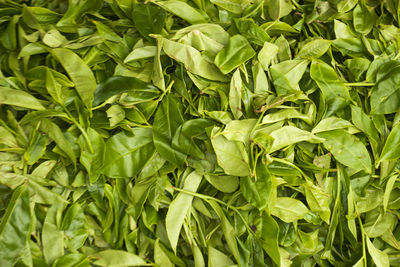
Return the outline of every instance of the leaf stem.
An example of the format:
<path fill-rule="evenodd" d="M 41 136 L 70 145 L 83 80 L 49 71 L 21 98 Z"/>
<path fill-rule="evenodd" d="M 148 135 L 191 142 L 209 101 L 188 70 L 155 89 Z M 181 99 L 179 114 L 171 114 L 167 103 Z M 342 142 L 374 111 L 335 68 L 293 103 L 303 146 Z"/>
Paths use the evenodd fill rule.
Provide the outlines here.
<path fill-rule="evenodd" d="M 25 151 L 25 149 L 23 148 L 17 148 L 15 147 L 11 148 L 5 147 L 7 148 L 0 148 L 0 152 L 19 152 L 24 153 Z"/>
<path fill-rule="evenodd" d="M 362 240 L 362 244 L 363 256 L 364 266 L 367 266 L 367 262 L 366 247 L 365 243 L 366 243 L 365 237 L 366 233 L 365 233 L 364 229 L 359 212 L 358 213 L 357 207 L 354 202 L 355 213 L 356 211 L 358 221 L 359 221 L 360 228 Z"/>
<path fill-rule="evenodd" d="M 357 83 L 344 83 L 345 86 L 357 87 L 361 87 L 366 86 L 366 87 L 375 86 L 375 83 L 359 82 L 355 82 Z"/>
<path fill-rule="evenodd" d="M 296 95 L 294 92 L 283 97 L 277 97 L 273 103 L 262 106 L 259 110 L 255 110 L 255 112 L 260 113 L 264 113 L 266 110 L 271 109 L 282 104 L 288 100 L 288 98 L 289 98 Z"/>

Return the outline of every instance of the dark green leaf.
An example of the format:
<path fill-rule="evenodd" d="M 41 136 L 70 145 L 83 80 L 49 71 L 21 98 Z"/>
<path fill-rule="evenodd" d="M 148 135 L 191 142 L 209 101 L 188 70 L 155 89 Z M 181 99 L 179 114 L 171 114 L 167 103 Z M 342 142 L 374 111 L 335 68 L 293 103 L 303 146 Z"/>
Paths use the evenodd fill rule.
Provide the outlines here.
<path fill-rule="evenodd" d="M 28 240 L 31 230 L 31 218 L 29 202 L 29 193 L 26 189 L 26 185 L 22 185 L 15 189 L 13 193 L 4 215 L 3 214 L 0 226 L 0 259 L 1 263 L 7 266 L 13 266 L 17 261 Z"/>
<path fill-rule="evenodd" d="M 138 3 L 134 6 L 133 13 L 133 20 L 136 27 L 139 31 L 143 37 L 148 38 L 150 34 L 156 34 L 160 33 L 165 23 L 165 12 L 160 8 L 154 5 Z"/>

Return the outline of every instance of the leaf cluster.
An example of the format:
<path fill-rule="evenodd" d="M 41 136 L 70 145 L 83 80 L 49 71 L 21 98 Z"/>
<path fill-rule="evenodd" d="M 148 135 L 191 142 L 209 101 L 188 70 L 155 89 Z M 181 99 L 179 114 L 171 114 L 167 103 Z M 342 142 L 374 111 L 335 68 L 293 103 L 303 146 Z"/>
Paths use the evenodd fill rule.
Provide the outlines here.
<path fill-rule="evenodd" d="M 136 266 L 211 266 L 400 266 L 400 164 L 400 2 L 395 0 L 187 0 L 148 1 L 116 0 L 0 0 L 0 265 L 37 267 Z"/>

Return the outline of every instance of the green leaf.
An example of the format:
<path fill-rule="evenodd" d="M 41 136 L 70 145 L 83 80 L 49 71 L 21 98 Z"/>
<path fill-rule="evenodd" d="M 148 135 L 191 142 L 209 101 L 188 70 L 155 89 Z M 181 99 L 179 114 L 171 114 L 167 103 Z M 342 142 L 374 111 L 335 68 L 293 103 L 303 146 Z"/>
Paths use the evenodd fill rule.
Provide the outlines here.
<path fill-rule="evenodd" d="M 278 197 L 274 206 L 271 212 L 271 214 L 279 218 L 285 222 L 290 223 L 304 218 L 305 216 L 309 211 L 307 207 L 300 201 L 296 199 L 287 197 Z"/>
<path fill-rule="evenodd" d="M 320 216 L 322 220 L 329 224 L 330 220 L 330 217 L 331 213 L 329 205 L 330 201 L 330 196 L 319 188 L 315 186 L 312 187 L 304 189 L 306 190 L 306 199 L 308 204 L 310 208 L 313 212 L 317 212 Z"/>
<path fill-rule="evenodd" d="M 368 115 L 364 113 L 362 109 L 353 105 L 351 105 L 352 120 L 356 127 L 363 131 L 364 132 L 376 142 L 379 143 L 380 141 L 378 132 L 372 121 Z"/>
<path fill-rule="evenodd" d="M 94 264 L 98 265 L 99 266 L 116 267 L 120 267 L 137 266 L 146 265 L 146 262 L 142 258 L 137 255 L 121 250 L 114 250 L 110 249 L 108 250 L 104 250 L 92 255 L 93 258 L 95 259 Z"/>
<path fill-rule="evenodd" d="M 230 141 L 220 134 L 217 127 L 215 127 L 212 132 L 211 138 L 211 142 L 216 154 L 218 165 L 224 169 L 225 173 L 229 175 L 240 176 L 247 176 L 251 173 L 249 173 L 248 157 L 245 151 L 243 143 L 235 141 Z"/>
<path fill-rule="evenodd" d="M 233 75 L 231 81 L 230 85 L 229 98 L 229 105 L 232 113 L 235 119 L 238 119 L 243 115 L 241 106 L 242 100 L 241 98 L 242 94 L 242 80 L 240 76 L 240 71 L 238 68 Z"/>
<path fill-rule="evenodd" d="M 314 135 L 311 133 L 292 126 L 285 126 L 281 128 L 270 133 L 270 135 L 274 140 L 270 149 L 269 150 L 270 153 L 281 149 L 288 146 L 301 142 L 320 143 L 324 141 L 324 139 Z"/>
<path fill-rule="evenodd" d="M 349 11 L 354 8 L 357 4 L 358 0 L 342 0 L 337 4 L 338 12 L 343 13 L 345 13 Z"/>
<path fill-rule="evenodd" d="M 268 79 L 266 74 L 261 63 L 257 63 L 259 64 L 254 65 L 252 69 L 254 88 L 254 93 L 258 95 L 266 95 L 270 91 L 270 87 Z"/>
<path fill-rule="evenodd" d="M 64 103 L 64 99 L 65 97 L 62 91 L 62 85 L 57 82 L 52 72 L 48 69 L 46 69 L 46 88 L 49 93 L 56 102 L 62 104 Z"/>
<path fill-rule="evenodd" d="M 345 86 L 339 79 L 334 69 L 327 64 L 321 61 L 313 61 L 311 65 L 310 74 L 311 78 L 316 82 L 318 86 L 321 90 L 328 108 L 327 109 L 327 117 L 342 109 L 349 104 L 350 100 L 350 96 L 348 90 Z"/>
<path fill-rule="evenodd" d="M 121 106 L 117 105 L 112 105 L 106 112 L 108 119 L 109 117 L 110 127 L 115 127 L 118 123 L 122 122 L 125 118 L 125 111 Z"/>
<path fill-rule="evenodd" d="M 176 98 L 171 95 L 167 95 L 163 100 L 156 113 L 154 118 L 153 129 L 153 137 L 154 145 L 158 153 L 167 160 L 172 163 L 178 166 L 182 165 L 186 157 L 187 156 L 172 146 L 172 140 L 174 135 L 178 128 L 184 121 L 181 111 L 181 107 L 180 103 L 178 103 Z"/>
<path fill-rule="evenodd" d="M 232 193 L 236 191 L 236 190 L 239 186 L 239 181 L 238 177 L 234 176 L 221 176 L 205 175 L 206 180 L 217 189 L 225 193 Z"/>
<path fill-rule="evenodd" d="M 330 47 L 330 42 L 327 40 L 321 39 L 317 39 L 311 41 L 307 43 L 302 47 L 296 57 L 310 59 L 315 59 L 320 57 L 325 54 Z"/>
<path fill-rule="evenodd" d="M 29 194 L 26 189 L 26 185 L 21 185 L 15 189 L 10 199 L 10 201 L 0 223 L 0 262 L 5 265 L 12 266 L 16 263 L 30 235 L 31 229 L 31 210 L 29 206 Z"/>
<path fill-rule="evenodd" d="M 46 149 L 47 142 L 47 138 L 43 135 L 41 134 L 37 131 L 33 131 L 32 134 L 30 141 L 29 146 L 24 155 L 25 158 L 27 162 L 27 164 L 32 165 L 38 161 L 44 154 Z"/>
<path fill-rule="evenodd" d="M 353 12 L 353 15 L 354 27 L 356 31 L 365 35 L 369 33 L 376 22 L 377 16 L 374 10 L 375 9 L 371 7 L 367 7 L 363 2 L 360 2 L 355 8 Z"/>
<path fill-rule="evenodd" d="M 26 23 L 30 24 L 33 29 L 41 29 L 40 27 L 43 25 L 47 25 L 56 23 L 60 18 L 60 15 L 55 12 L 50 10 L 46 8 L 35 6 L 24 6 L 23 9 L 23 19 Z"/>
<path fill-rule="evenodd" d="M 350 31 L 343 34 L 347 35 L 351 35 L 351 36 L 343 38 L 339 38 L 332 41 L 332 46 L 338 50 L 344 55 L 350 55 L 353 57 L 365 57 L 368 52 L 365 47 L 362 41 L 360 38 L 356 38 L 352 35 Z"/>
<path fill-rule="evenodd" d="M 293 92 L 294 91 L 301 91 L 298 84 L 304 73 L 308 65 L 308 61 L 304 60 L 287 60 L 277 64 L 275 64 L 270 67 L 270 71 L 275 89 L 278 95 L 285 95 Z"/>
<path fill-rule="evenodd" d="M 203 52 L 206 56 L 211 58 L 215 57 L 218 52 L 224 47 L 220 42 L 209 37 L 201 32 L 197 30 L 193 30 L 181 38 L 180 37 L 179 42 L 184 43 L 193 47 L 198 50 Z"/>
<path fill-rule="evenodd" d="M 165 91 L 165 80 L 163 74 L 163 72 L 161 62 L 161 54 L 163 39 L 159 38 L 157 40 L 157 46 L 156 55 L 154 56 L 153 71 L 153 76 L 151 80 L 152 80 L 153 84 L 163 91 Z"/>
<path fill-rule="evenodd" d="M 204 158 L 205 156 L 202 150 L 198 146 L 195 141 L 195 138 L 199 138 L 205 135 L 205 128 L 212 126 L 214 124 L 212 121 L 205 119 L 201 119 L 197 119 L 186 121 L 181 125 L 177 129 L 173 138 L 172 146 L 183 153 L 195 157 L 200 158 Z"/>
<path fill-rule="evenodd" d="M 211 39 L 216 41 L 223 45 L 227 45 L 229 41 L 230 37 L 230 35 L 225 31 L 223 27 L 218 24 L 212 23 L 207 23 L 203 24 L 197 24 L 186 27 L 178 30 L 175 34 L 173 38 L 173 40 L 180 40 L 186 35 L 190 33 L 196 33 L 198 32 L 206 36 Z"/>
<path fill-rule="evenodd" d="M 88 226 L 86 220 L 85 215 L 81 206 L 79 203 L 73 203 L 68 209 L 65 214 L 61 225 L 61 229 L 63 230 L 66 237 L 67 246 L 71 249 L 74 250 L 81 248 L 86 240 L 88 236 Z"/>
<path fill-rule="evenodd" d="M 24 91 L 15 89 L 8 88 L 0 86 L 0 104 L 11 105 L 24 108 L 37 110 L 41 110 L 45 109 L 43 105 L 39 102 L 39 100 L 34 97 L 30 94 Z"/>
<path fill-rule="evenodd" d="M 210 80 L 226 82 L 227 78 L 211 63 L 206 60 L 201 54 L 198 50 L 188 45 L 183 44 L 165 39 L 163 39 L 162 46 L 164 52 L 170 57 L 179 62 L 184 64 L 186 69 L 190 72 Z"/>
<path fill-rule="evenodd" d="M 399 144 L 400 140 L 400 125 L 398 122 L 391 130 L 387 138 L 378 161 L 380 162 L 384 160 L 396 159 L 400 157 L 400 148 Z"/>
<path fill-rule="evenodd" d="M 276 196 L 276 184 L 275 177 L 271 175 L 266 166 L 260 162 L 258 162 L 254 179 L 248 176 L 240 178 L 240 189 L 243 195 L 249 203 L 258 208 L 261 212 L 265 210 L 269 213 L 274 205 L 274 203 Z"/>
<path fill-rule="evenodd" d="M 150 58 L 156 56 L 157 54 L 157 47 L 155 46 L 147 46 L 143 47 L 136 48 L 125 58 L 124 63 L 125 63 L 142 59 Z"/>
<path fill-rule="evenodd" d="M 353 58 L 351 59 L 346 59 L 344 63 L 349 70 L 350 71 L 349 76 L 350 74 L 355 77 L 353 78 L 357 81 L 359 81 L 361 80 L 364 73 L 364 72 L 368 71 L 369 67 L 370 67 L 371 63 L 368 59 L 364 58 Z"/>
<path fill-rule="evenodd" d="M 374 210 L 367 213 L 364 225 L 364 229 L 367 236 L 371 238 L 378 237 L 384 234 L 389 228 L 391 231 L 397 222 L 397 220 L 396 216 L 390 213 L 380 214 L 380 212 Z"/>
<path fill-rule="evenodd" d="M 93 154 L 88 147 L 88 146 L 82 135 L 78 141 L 81 148 L 80 162 L 86 169 L 88 173 L 90 181 L 93 182 L 97 179 L 100 173 L 99 171 L 103 163 L 105 155 L 106 147 L 105 143 L 103 139 L 100 134 L 93 129 L 88 127 L 87 133 L 93 150 Z"/>
<path fill-rule="evenodd" d="M 27 78 L 30 80 L 41 80 L 46 81 L 48 76 L 47 71 L 51 72 L 52 76 L 53 76 L 57 83 L 65 87 L 73 87 L 74 83 L 73 82 L 69 80 L 67 76 L 53 69 L 43 66 L 36 66 L 38 67 L 31 68 L 26 74 Z M 48 93 L 53 96 L 50 92 Z"/>
<path fill-rule="evenodd" d="M 366 239 L 366 240 L 368 251 L 377 267 L 382 267 L 389 266 L 389 259 L 388 255 L 384 252 L 380 250 L 378 250 L 370 240 L 367 236 Z"/>
<path fill-rule="evenodd" d="M 73 52 L 67 49 L 61 48 L 56 48 L 51 51 L 52 55 L 59 61 L 68 74 L 75 85 L 76 90 L 81 98 L 84 104 L 90 109 L 96 87 L 96 81 L 92 71 L 83 61 L 80 57 Z"/>
<path fill-rule="evenodd" d="M 216 66 L 220 69 L 222 73 L 226 74 L 232 71 L 239 66 L 244 63 L 248 60 L 255 56 L 256 53 L 246 39 L 246 38 L 240 35 L 236 35 L 231 37 L 227 46 L 220 51 L 215 58 L 214 62 Z"/>
<path fill-rule="evenodd" d="M 17 143 L 17 141 L 13 135 L 5 128 L 0 126 L 0 136 L 1 134 L 0 140 L 0 144 L 3 144 L 7 146 L 16 148 L 20 146 Z"/>
<path fill-rule="evenodd" d="M 184 2 L 175 0 L 170 0 L 166 1 L 154 1 L 154 4 L 155 3 L 167 11 L 187 21 L 192 24 L 205 23 L 207 22 L 207 17 L 203 15 L 204 14 Z"/>
<path fill-rule="evenodd" d="M 191 207 L 193 196 L 180 192 L 177 196 L 171 203 L 166 216 L 166 230 L 173 250 L 176 251 L 177 246 L 179 237 L 180 236 L 181 228 L 185 218 Z M 183 189 L 189 191 L 196 192 L 197 189 L 202 179 L 202 177 L 194 171 L 186 177 Z"/>
<path fill-rule="evenodd" d="M 265 42 L 269 41 L 271 39 L 267 33 L 251 19 L 247 19 L 241 18 L 243 19 L 236 19 L 235 21 L 235 25 L 241 35 L 247 39 L 251 42 L 258 45 L 263 46 Z"/>
<path fill-rule="evenodd" d="M 255 119 L 243 119 L 241 120 L 233 120 L 227 123 L 225 128 L 223 132 L 221 133 L 230 141 L 239 141 L 246 145 L 247 148 L 249 144 L 251 131 L 253 130 L 257 122 Z"/>
<path fill-rule="evenodd" d="M 57 223 L 57 214 L 58 206 L 54 204 L 48 211 L 45 219 L 42 232 L 43 252 L 45 258 L 47 263 L 51 264 L 58 258 L 64 256 L 64 233 L 58 228 Z"/>
<path fill-rule="evenodd" d="M 134 77 L 114 76 L 104 81 L 97 86 L 94 96 L 93 104 L 94 106 L 98 105 L 113 96 L 122 94 L 123 93 L 127 93 L 130 97 L 130 101 L 138 103 L 147 101 L 155 98 L 159 96 L 160 92 L 157 88 L 150 84 L 144 82 Z"/>
<path fill-rule="evenodd" d="M 148 4 L 137 3 L 133 9 L 133 20 L 136 27 L 142 36 L 148 39 L 150 34 L 159 34 L 164 26 L 165 22 L 165 18 L 166 14 L 162 9 L 154 5 Z"/>
<path fill-rule="evenodd" d="M 277 57 L 279 49 L 279 47 L 269 42 L 265 42 L 262 48 L 259 52 L 257 57 L 259 61 L 262 65 L 265 71 L 266 70 L 267 71 L 269 66 Z"/>
<path fill-rule="evenodd" d="M 320 137 L 325 139 L 324 143 L 324 147 L 332 153 L 336 160 L 345 165 L 352 168 L 357 171 L 363 170 L 367 172 L 367 173 L 371 173 L 372 167 L 370 156 L 364 144 L 354 136 L 342 130 L 334 130 L 332 131 L 323 132 L 316 134 Z"/>
<path fill-rule="evenodd" d="M 57 22 L 56 26 L 60 27 L 64 27 L 68 31 L 72 31 L 72 32 L 76 31 L 76 26 L 84 16 L 84 15 L 88 13 L 95 12 L 101 9 L 103 2 L 99 0 L 89 1 L 91 0 L 84 0 L 80 1 L 72 0 L 68 0 L 68 9 L 65 13 L 63 17 Z"/>
<path fill-rule="evenodd" d="M 352 123 L 346 120 L 333 116 L 329 117 L 322 120 L 313 128 L 312 133 L 317 133 L 335 130 L 340 129 L 350 129 L 354 127 Z"/>
<path fill-rule="evenodd" d="M 17 47 L 17 42 L 16 37 L 17 33 L 16 29 L 16 25 L 18 21 L 19 17 L 17 16 L 13 16 L 5 29 L 0 36 L 0 41 L 1 43 L 6 49 L 11 50 L 15 50 Z"/>
<path fill-rule="evenodd" d="M 90 264 L 88 259 L 85 255 L 77 253 L 70 253 L 72 254 L 65 255 L 55 260 L 52 266 L 53 267 L 78 267 L 76 266 L 83 267 L 90 267 Z"/>
<path fill-rule="evenodd" d="M 45 44 L 50 47 L 54 48 L 59 47 L 68 41 L 67 40 L 58 30 L 53 29 L 49 31 L 44 35 L 42 40 L 44 44 Z"/>
<path fill-rule="evenodd" d="M 264 2 L 264 6 L 266 10 L 267 10 L 269 15 L 273 20 L 277 20 L 283 17 L 288 15 L 292 10 L 292 4 L 290 1 L 286 0 L 268 0 Z"/>
<path fill-rule="evenodd" d="M 170 260 L 163 250 L 159 243 L 159 239 L 157 239 L 155 243 L 154 250 L 154 257 L 155 263 L 159 266 L 173 267 L 174 265 Z"/>
<path fill-rule="evenodd" d="M 263 124 L 267 124 L 274 123 L 284 120 L 293 119 L 300 119 L 310 125 L 312 124 L 312 118 L 309 116 L 305 114 L 301 113 L 295 109 L 282 109 L 282 110 L 272 113 L 270 113 L 264 116 L 262 122 Z"/>
<path fill-rule="evenodd" d="M 385 191 L 383 198 L 383 204 L 385 212 L 386 212 L 387 207 L 389 202 L 390 196 L 393 189 L 393 187 L 398 177 L 397 175 L 392 175 L 388 180 L 386 184 Z"/>
<path fill-rule="evenodd" d="M 214 200 L 209 200 L 208 202 L 212 207 L 217 214 L 219 218 L 221 221 L 221 227 L 227 244 L 236 261 L 239 263 L 239 267 L 243 265 L 242 260 L 240 256 L 239 251 L 237 244 L 237 239 L 235 238 L 235 234 L 234 232 L 235 230 L 222 209 Z"/>
<path fill-rule="evenodd" d="M 239 14 L 243 12 L 248 5 L 250 4 L 248 0 L 210 0 L 210 2 L 226 10 L 235 14 Z"/>
<path fill-rule="evenodd" d="M 372 114 L 387 114 L 397 112 L 399 109 L 400 93 L 397 89 L 400 83 L 399 75 L 400 71 L 400 64 L 396 61 L 390 61 L 381 65 L 376 74 L 377 80 L 370 97 L 371 111 Z"/>
<path fill-rule="evenodd" d="M 273 217 L 265 213 L 263 213 L 262 218 L 262 229 L 260 235 L 261 242 L 263 248 L 274 262 L 276 264 L 279 266 L 281 265 L 281 256 L 279 250 L 278 242 L 279 228 L 278 224 L 276 222 L 273 218 Z"/>
<path fill-rule="evenodd" d="M 114 32 L 114 30 L 108 26 L 98 21 L 96 23 L 96 28 L 101 38 L 104 42 L 108 41 L 115 42 L 122 42 L 122 40 L 120 36 Z"/>
<path fill-rule="evenodd" d="M 30 200 L 34 203 L 50 204 L 63 203 L 67 203 L 67 201 L 61 197 L 61 196 L 45 187 L 40 184 L 41 180 L 35 181 L 35 177 L 30 177 L 29 182 L 29 189 L 33 195 Z"/>
<path fill-rule="evenodd" d="M 154 152 L 153 138 L 151 129 L 141 128 L 132 128 L 131 133 L 125 132 L 121 132 L 111 137 L 106 143 L 104 162 L 101 168 L 101 172 L 107 176 L 115 178 L 127 178 L 136 176 L 151 157 Z"/>
<path fill-rule="evenodd" d="M 234 262 L 226 255 L 220 251 L 210 246 L 208 248 L 208 256 L 209 254 L 208 261 L 208 266 L 212 267 L 216 267 L 233 266 L 234 264 Z"/>
<path fill-rule="evenodd" d="M 48 119 L 42 119 L 41 122 L 40 127 L 41 131 L 45 132 L 57 145 L 70 159 L 75 165 L 76 163 L 76 158 L 75 153 L 71 146 L 71 145 L 62 131 L 57 124 L 54 123 Z"/>

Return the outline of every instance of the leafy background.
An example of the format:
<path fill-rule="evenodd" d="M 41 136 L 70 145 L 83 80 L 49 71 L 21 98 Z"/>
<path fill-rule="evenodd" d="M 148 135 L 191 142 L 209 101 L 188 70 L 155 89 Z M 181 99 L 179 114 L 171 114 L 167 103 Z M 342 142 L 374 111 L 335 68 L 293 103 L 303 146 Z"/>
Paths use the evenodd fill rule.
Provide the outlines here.
<path fill-rule="evenodd" d="M 400 156 L 400 38 L 399 25 L 400 3 L 396 0 L 332 0 L 328 1 L 248 0 L 135 1 L 131 0 L 0 0 L 0 266 L 163 266 L 400 266 L 400 248 L 400 189 L 398 160 Z"/>

